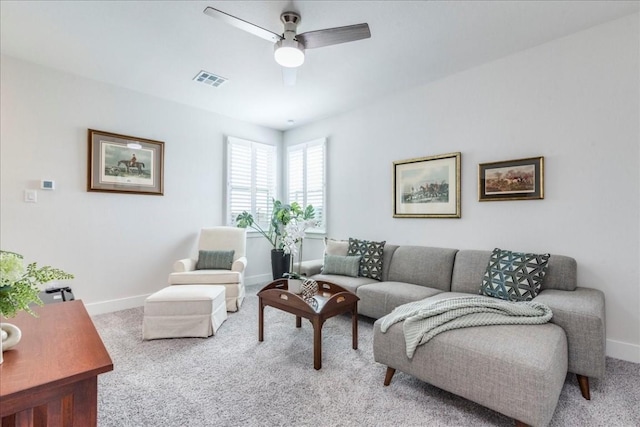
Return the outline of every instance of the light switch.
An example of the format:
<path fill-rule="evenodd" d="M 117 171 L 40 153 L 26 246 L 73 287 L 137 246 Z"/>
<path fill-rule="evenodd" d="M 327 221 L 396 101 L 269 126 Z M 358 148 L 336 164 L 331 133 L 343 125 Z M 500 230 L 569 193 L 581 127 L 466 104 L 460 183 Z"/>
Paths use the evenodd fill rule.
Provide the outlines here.
<path fill-rule="evenodd" d="M 30 203 L 36 203 L 37 201 L 37 191 L 35 190 L 25 190 L 24 193 L 24 201 Z"/>

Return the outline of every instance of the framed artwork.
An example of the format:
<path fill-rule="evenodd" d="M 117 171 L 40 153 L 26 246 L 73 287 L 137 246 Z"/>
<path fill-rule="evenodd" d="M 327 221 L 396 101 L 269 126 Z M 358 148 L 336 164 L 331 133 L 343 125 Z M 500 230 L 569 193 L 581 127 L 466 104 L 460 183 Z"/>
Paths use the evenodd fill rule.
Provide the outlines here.
<path fill-rule="evenodd" d="M 88 174 L 87 191 L 127 193 L 155 195 L 163 195 L 164 181 L 163 171 L 164 167 L 164 142 L 88 129 Z"/>
<path fill-rule="evenodd" d="M 544 199 L 544 157 L 529 158 L 478 164 L 478 193 L 479 201 L 494 201 Z"/>
<path fill-rule="evenodd" d="M 393 162 L 393 216 L 401 218 L 461 218 L 460 188 L 461 184 L 460 175 L 461 152 L 453 153 Z"/>

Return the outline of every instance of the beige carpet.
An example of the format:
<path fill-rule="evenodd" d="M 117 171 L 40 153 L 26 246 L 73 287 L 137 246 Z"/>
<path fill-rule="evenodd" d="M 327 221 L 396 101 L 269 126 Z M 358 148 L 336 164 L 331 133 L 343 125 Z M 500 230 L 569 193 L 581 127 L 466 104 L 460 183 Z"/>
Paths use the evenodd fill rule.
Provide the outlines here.
<path fill-rule="evenodd" d="M 114 371 L 99 377 L 99 427 L 156 426 L 170 427 L 233 426 L 512 426 L 514 421 L 495 412 L 398 372 L 389 387 L 383 387 L 385 367 L 374 362 L 372 352 L 372 321 L 362 317 L 359 324 L 359 350 L 351 350 L 350 319 L 347 315 L 329 319 L 323 327 L 323 368 L 319 371 L 313 370 L 312 327 L 305 319 L 301 329 L 296 329 L 294 316 L 269 307 L 265 311 L 265 342 L 257 341 L 257 287 L 248 289 L 248 295 L 240 311 L 231 313 L 216 335 L 207 339 L 177 339 L 141 341 L 142 308 L 95 316 L 94 321 L 114 361 Z M 551 426 L 640 426 L 640 365 L 608 358 L 606 379 L 592 382 L 592 401 L 586 401 L 581 397 L 574 375 L 568 376 L 552 421 Z"/>

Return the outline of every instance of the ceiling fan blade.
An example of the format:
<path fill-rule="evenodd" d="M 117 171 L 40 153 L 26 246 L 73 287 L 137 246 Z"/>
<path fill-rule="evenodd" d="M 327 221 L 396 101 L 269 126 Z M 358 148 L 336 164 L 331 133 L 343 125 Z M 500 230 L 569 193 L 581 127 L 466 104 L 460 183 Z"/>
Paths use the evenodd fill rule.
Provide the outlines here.
<path fill-rule="evenodd" d="M 282 67 L 282 71 L 283 83 L 286 86 L 293 86 L 296 84 L 297 74 L 297 68 Z"/>
<path fill-rule="evenodd" d="M 258 26 L 231 15 L 211 7 L 206 7 L 203 13 L 214 18 L 219 19 L 233 26 L 255 35 L 269 41 L 274 42 L 282 40 L 282 36 Z"/>
<path fill-rule="evenodd" d="M 305 47 L 306 49 L 310 49 L 359 40 L 372 37 L 367 23 L 363 23 L 361 24 L 352 25 L 341 27 L 331 28 L 303 33 L 296 36 L 297 40 L 301 42 Z"/>

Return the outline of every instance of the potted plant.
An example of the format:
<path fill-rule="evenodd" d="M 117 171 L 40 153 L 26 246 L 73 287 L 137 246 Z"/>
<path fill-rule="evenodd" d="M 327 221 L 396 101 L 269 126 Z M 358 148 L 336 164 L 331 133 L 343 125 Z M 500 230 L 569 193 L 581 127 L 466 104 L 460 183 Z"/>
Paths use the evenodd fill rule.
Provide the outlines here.
<path fill-rule="evenodd" d="M 236 226 L 243 228 L 252 228 L 258 232 L 268 240 L 272 246 L 271 255 L 273 280 L 283 277 L 283 274 L 290 271 L 291 255 L 284 250 L 284 239 L 286 236 L 286 226 L 293 221 L 307 221 L 315 218 L 315 211 L 312 205 L 302 208 L 296 201 L 289 204 L 285 204 L 278 200 L 273 199 L 273 207 L 268 229 L 263 229 L 254 219 L 253 215 L 244 211 L 236 217 Z"/>
<path fill-rule="evenodd" d="M 54 280 L 72 279 L 74 276 L 59 269 L 48 266 L 38 268 L 36 263 L 29 263 L 25 270 L 23 263 L 23 255 L 6 251 L 0 251 L 0 317 L 10 318 L 15 316 L 18 312 L 23 310 L 32 315 L 37 316 L 30 308 L 31 304 L 43 305 L 39 295 L 40 290 L 39 285 Z M 21 334 L 20 330 L 14 325 L 3 322 L 0 326 L 0 364 L 2 360 L 1 351 L 13 346 L 19 341 Z"/>

